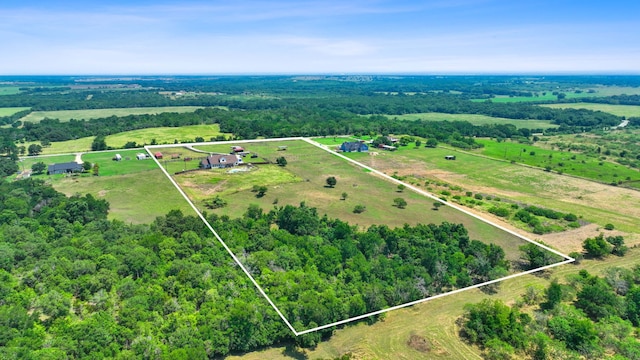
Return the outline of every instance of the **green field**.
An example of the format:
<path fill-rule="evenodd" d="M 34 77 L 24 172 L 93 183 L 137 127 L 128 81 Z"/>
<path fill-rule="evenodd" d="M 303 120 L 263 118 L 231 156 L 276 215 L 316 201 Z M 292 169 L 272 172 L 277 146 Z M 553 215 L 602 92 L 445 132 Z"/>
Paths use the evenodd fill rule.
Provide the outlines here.
<path fill-rule="evenodd" d="M 640 180 L 640 172 L 612 162 L 602 161 L 597 158 L 574 152 L 550 150 L 535 146 L 508 141 L 498 142 L 493 140 L 483 139 L 478 139 L 477 142 L 484 145 L 482 149 L 474 151 L 483 155 L 498 159 L 520 163 L 543 168 L 549 167 L 554 171 L 565 173 L 607 183 L 616 183 L 620 181 L 635 181 Z M 533 151 L 534 155 L 530 155 Z"/>
<path fill-rule="evenodd" d="M 510 260 L 516 260 L 521 240 L 496 228 L 445 205 L 437 211 L 433 210 L 433 200 L 408 190 L 399 193 L 397 186 L 362 169 L 303 141 L 269 142 L 244 144 L 245 150 L 255 152 L 268 159 L 284 156 L 289 164 L 283 168 L 276 165 L 258 165 L 254 171 L 230 174 L 220 170 L 195 172 L 173 176 L 198 207 L 203 207 L 203 200 L 219 195 L 229 203 L 226 207 L 209 211 L 220 215 L 239 216 L 245 212 L 249 204 L 257 204 L 267 211 L 275 206 L 298 205 L 303 201 L 309 206 L 318 208 L 318 212 L 364 227 L 374 224 L 386 224 L 392 227 L 400 227 L 407 224 L 454 222 L 464 224 L 473 239 L 496 243 L 504 248 Z M 268 189 L 265 195 L 259 199 L 251 189 L 254 185 L 266 185 Z M 398 197 L 404 198 L 408 204 L 405 210 L 393 206 L 393 200 Z M 206 150 L 223 152 L 228 150 L 229 144 L 208 146 Z M 335 188 L 327 188 L 325 180 L 330 176 L 336 177 L 337 181 Z M 364 213 L 354 215 L 353 210 L 356 205 L 363 205 L 367 208 Z M 288 145 L 287 151 L 277 151 L 278 145 Z M 346 200 L 341 200 L 343 191 L 348 194 Z"/>
<path fill-rule="evenodd" d="M 158 216 L 164 215 L 172 209 L 179 209 L 185 212 L 192 211 L 187 203 L 159 169 L 153 160 L 135 160 L 135 156 L 140 150 L 120 150 L 120 151 L 83 154 L 81 159 L 85 162 L 98 163 L 100 176 L 93 176 L 90 172 L 74 176 L 54 175 L 32 175 L 36 179 L 43 179 L 51 184 L 57 190 L 69 195 L 89 193 L 97 197 L 106 199 L 110 204 L 109 218 L 137 224 L 150 223 Z M 22 162 L 27 170 L 33 163 L 41 161 L 48 165 L 56 163 L 74 161 L 75 156 L 71 155 L 47 156 L 25 158 Z M 115 161 L 111 160 L 117 152 L 124 158 L 129 156 L 130 160 Z"/>
<path fill-rule="evenodd" d="M 7 107 L 5 108 L 0 108 L 0 117 L 9 116 L 10 116 L 21 111 L 27 110 L 31 108 L 27 107 Z"/>
<path fill-rule="evenodd" d="M 0 86 L 0 96 L 5 95 L 11 95 L 20 93 L 19 87 L 15 86 Z"/>
<path fill-rule="evenodd" d="M 402 175 L 411 175 L 420 178 L 442 181 L 476 192 L 552 209 L 563 212 L 582 215 L 586 221 L 602 225 L 613 223 L 618 229 L 640 234 L 640 192 L 633 190 L 610 186 L 570 177 L 503 161 L 438 147 L 434 149 L 423 148 L 392 152 L 384 152 L 374 158 L 364 153 L 350 153 L 348 156 L 390 174 L 396 172 Z M 454 154 L 458 157 L 453 161 L 445 160 L 444 156 Z"/>
<path fill-rule="evenodd" d="M 220 134 L 218 123 L 210 125 L 195 125 L 180 127 L 165 127 L 151 128 L 129 131 L 107 136 L 106 141 L 107 145 L 116 148 L 122 148 L 128 141 L 134 141 L 140 146 L 150 144 L 154 138 L 158 144 L 165 144 L 177 142 L 193 142 L 195 138 L 199 136 L 207 140 Z M 43 148 L 43 154 L 53 154 L 83 152 L 90 151 L 92 142 L 95 137 L 87 137 L 79 139 L 53 143 L 49 146 Z M 30 143 L 24 144 L 27 148 Z"/>
<path fill-rule="evenodd" d="M 457 114 L 435 113 L 412 113 L 414 114 L 394 115 L 387 115 L 388 117 L 403 120 L 445 121 L 466 121 L 476 125 L 503 124 L 512 124 L 519 128 L 540 129 L 559 127 L 557 125 L 551 124 L 551 121 L 529 119 L 525 120 L 510 119 L 472 114 Z"/>
<path fill-rule="evenodd" d="M 570 103 L 565 104 L 555 104 L 541 105 L 543 106 L 553 108 L 561 108 L 582 109 L 586 109 L 596 111 L 600 111 L 610 113 L 614 115 L 620 116 L 631 117 L 640 117 L 640 106 L 628 105 L 613 105 L 609 104 L 587 103 Z"/>
<path fill-rule="evenodd" d="M 88 120 L 88 119 L 103 118 L 113 116 L 121 117 L 131 115 L 154 114 L 165 113 L 169 112 L 176 113 L 182 113 L 191 112 L 204 107 L 198 106 L 175 106 L 171 107 L 150 107 L 128 108 L 91 109 L 85 110 L 69 110 L 47 111 L 35 111 L 20 119 L 25 122 L 38 122 L 46 118 L 54 119 L 58 119 L 63 122 L 73 119 L 79 120 L 83 119 Z"/>
<path fill-rule="evenodd" d="M 560 90 L 556 89 L 544 91 L 538 91 L 538 96 L 514 96 L 500 95 L 490 98 L 492 102 L 500 103 L 513 102 L 532 102 L 553 101 L 557 101 L 557 95 L 551 94 L 555 91 L 565 94 L 567 99 L 583 98 L 588 97 L 602 97 L 627 94 L 625 95 L 635 95 L 640 94 L 640 87 L 610 86 L 595 86 L 597 87 L 583 88 L 581 93 L 576 93 L 574 89 L 566 89 Z M 485 101 L 488 99 L 474 99 L 471 101 L 480 102 Z M 589 93 L 588 90 L 593 90 L 594 92 Z"/>

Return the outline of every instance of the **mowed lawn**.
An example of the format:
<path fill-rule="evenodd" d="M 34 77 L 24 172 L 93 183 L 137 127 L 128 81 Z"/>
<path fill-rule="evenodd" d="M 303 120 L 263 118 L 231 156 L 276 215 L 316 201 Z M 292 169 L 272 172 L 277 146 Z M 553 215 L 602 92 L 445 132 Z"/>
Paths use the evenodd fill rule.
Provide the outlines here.
<path fill-rule="evenodd" d="M 89 109 L 83 110 L 69 110 L 47 111 L 35 111 L 20 119 L 24 122 L 39 122 L 45 118 L 58 119 L 63 122 L 69 121 L 72 119 L 80 120 L 85 119 L 85 120 L 115 116 L 121 117 L 131 115 L 155 114 L 164 113 L 182 113 L 191 112 L 204 107 L 198 106 L 174 106 L 170 107 L 150 107 L 128 108 Z"/>
<path fill-rule="evenodd" d="M 439 147 L 432 149 L 422 147 L 418 149 L 409 148 L 391 153 L 386 151 L 377 156 L 353 153 L 348 155 L 375 168 L 384 170 L 389 174 L 397 172 L 403 175 L 413 174 L 419 177 L 441 181 L 472 191 L 534 205 L 583 216 L 584 220 L 602 225 L 611 223 L 621 230 L 640 234 L 640 192 L 634 190 L 611 186 L 558 174 L 511 163 Z M 445 160 L 445 155 L 456 154 L 456 161 Z"/>
<path fill-rule="evenodd" d="M 27 110 L 31 108 L 27 107 L 6 107 L 4 108 L 0 108 L 0 117 L 9 116 L 10 116 L 21 111 Z"/>
<path fill-rule="evenodd" d="M 319 213 L 364 227 L 374 224 L 384 224 L 394 227 L 410 224 L 451 222 L 465 224 L 472 239 L 495 243 L 503 247 L 511 261 L 518 258 L 518 247 L 524 243 L 518 238 L 447 206 L 433 211 L 433 200 L 408 190 L 399 193 L 397 185 L 382 179 L 363 169 L 303 141 L 290 141 L 286 142 L 256 143 L 243 144 L 245 150 L 255 152 L 268 159 L 284 156 L 288 163 L 286 167 L 280 167 L 274 164 L 257 166 L 255 170 L 248 172 L 229 173 L 218 170 L 183 174 L 173 176 L 199 207 L 203 207 L 203 202 L 218 195 L 229 203 L 226 207 L 208 211 L 233 217 L 241 216 L 251 204 L 257 204 L 267 212 L 275 206 L 298 205 L 302 202 L 309 206 L 318 208 Z M 267 185 L 267 193 L 262 197 L 257 197 L 256 193 L 251 191 L 253 185 Z M 230 143 L 206 147 L 208 151 L 227 151 Z M 408 204 L 404 210 L 394 206 L 394 198 L 404 198 Z M 326 179 L 332 175 L 337 181 L 335 188 L 328 188 Z M 366 212 L 359 214 L 352 213 L 356 205 L 366 206 Z M 277 151 L 282 144 L 288 147 L 286 151 Z M 342 192 L 347 194 L 346 200 L 342 200 Z"/>
<path fill-rule="evenodd" d="M 435 113 L 411 113 L 413 114 L 395 115 L 386 115 L 390 118 L 396 118 L 402 120 L 408 120 L 413 121 L 417 120 L 432 121 L 467 121 L 474 125 L 505 124 L 509 124 L 514 125 L 519 128 L 539 129 L 554 128 L 558 127 L 558 125 L 552 124 L 551 121 L 542 120 L 526 119 L 521 120 L 504 118 L 473 114 L 457 114 Z"/>
<path fill-rule="evenodd" d="M 192 210 L 188 204 L 157 166 L 153 159 L 141 160 L 135 160 L 136 150 L 119 151 L 84 154 L 81 159 L 86 162 L 97 163 L 99 167 L 99 176 L 93 176 L 91 172 L 75 176 L 53 175 L 36 175 L 32 177 L 50 182 L 55 189 L 69 196 L 76 194 L 91 194 L 96 197 L 106 199 L 110 204 L 109 218 L 136 224 L 150 223 L 158 216 L 164 215 L 171 210 L 176 209 L 182 210 L 186 214 L 192 214 Z M 75 156 L 41 157 L 28 158 L 24 160 L 25 168 L 31 164 L 40 161 L 48 165 L 55 163 L 73 161 Z M 124 159 L 129 156 L 130 160 L 115 161 L 111 160 L 116 153 L 120 153 Z"/>
<path fill-rule="evenodd" d="M 634 117 L 640 117 L 640 106 L 634 105 L 613 105 L 609 104 L 587 103 L 569 103 L 565 104 L 557 104 L 541 105 L 550 108 L 560 108 L 583 109 L 606 112 L 617 116 Z"/>
<path fill-rule="evenodd" d="M 163 127 L 151 128 L 129 131 L 107 136 L 105 140 L 108 146 L 116 148 L 121 148 L 128 142 L 133 141 L 140 146 L 150 144 L 154 138 L 158 144 L 167 144 L 177 142 L 193 142 L 195 138 L 200 136 L 207 140 L 222 134 L 219 129 L 219 124 L 211 124 L 209 125 L 195 125 L 180 127 Z M 59 142 L 54 142 L 49 146 L 43 148 L 42 154 L 54 154 L 84 152 L 90 151 L 92 143 L 95 137 L 86 137 L 84 138 Z M 27 147 L 32 143 L 28 143 L 23 145 Z"/>

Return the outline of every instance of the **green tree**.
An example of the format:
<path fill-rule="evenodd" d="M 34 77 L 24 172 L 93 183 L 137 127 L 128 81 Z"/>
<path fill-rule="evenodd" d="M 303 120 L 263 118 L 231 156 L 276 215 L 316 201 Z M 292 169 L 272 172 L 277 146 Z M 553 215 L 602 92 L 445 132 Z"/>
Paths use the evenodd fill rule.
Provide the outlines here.
<path fill-rule="evenodd" d="M 333 176 L 326 178 L 326 184 L 331 188 L 335 187 L 335 186 L 337 183 L 337 179 Z"/>
<path fill-rule="evenodd" d="M 43 162 L 37 162 L 33 164 L 31 168 L 34 173 L 37 174 L 42 174 L 47 168 L 46 164 Z"/>
<path fill-rule="evenodd" d="M 99 176 L 100 174 L 99 175 L 100 168 L 98 164 L 94 162 L 92 170 L 93 174 L 93 176 Z"/>
<path fill-rule="evenodd" d="M 443 204 L 440 202 L 437 201 L 433 203 L 433 210 L 439 210 L 439 209 Z"/>
<path fill-rule="evenodd" d="M 41 146 L 37 144 L 32 144 L 28 146 L 28 155 L 30 156 L 34 156 L 39 155 L 42 151 L 42 146 Z"/>
<path fill-rule="evenodd" d="M 87 161 L 83 162 L 82 166 L 84 171 L 89 171 L 93 168 L 93 164 L 89 162 L 85 162 Z"/>
<path fill-rule="evenodd" d="M 353 210 L 353 213 L 359 214 L 364 212 L 365 210 L 366 212 L 366 207 L 363 205 L 359 204 L 355 206 Z"/>
<path fill-rule="evenodd" d="M 438 143 L 438 141 L 434 138 L 430 138 L 426 140 L 425 147 L 433 148 L 437 147 Z"/>
<path fill-rule="evenodd" d="M 287 165 L 287 161 L 285 157 L 283 156 L 276 158 L 276 162 L 279 166 L 284 167 Z"/>
<path fill-rule="evenodd" d="M 92 142 L 91 146 L 91 150 L 94 151 L 100 151 L 107 150 L 107 146 L 106 141 L 104 136 L 96 136 Z"/>
<path fill-rule="evenodd" d="M 6 157 L 0 156 L 0 176 L 6 176 L 14 174 L 18 171 L 19 168 L 16 162 L 9 157 Z"/>
<path fill-rule="evenodd" d="M 398 190 L 398 192 L 403 192 L 406 188 L 407 187 L 403 184 L 398 184 L 397 188 Z"/>
<path fill-rule="evenodd" d="M 345 192 L 344 191 L 341 195 L 341 200 L 346 200 L 348 196 L 349 195 Z"/>
<path fill-rule="evenodd" d="M 583 248 L 586 252 L 588 256 L 598 258 L 600 258 L 608 254 L 610 254 L 613 248 L 604 238 L 602 233 L 596 237 L 592 238 L 587 238 L 583 243 Z"/>
<path fill-rule="evenodd" d="M 394 206 L 399 207 L 397 208 L 402 209 L 406 208 L 407 204 L 406 200 L 405 200 L 402 198 L 395 198 L 394 201 Z"/>
<path fill-rule="evenodd" d="M 422 141 L 418 139 L 418 140 L 415 141 L 415 145 L 417 149 L 418 148 L 421 146 L 422 142 Z"/>

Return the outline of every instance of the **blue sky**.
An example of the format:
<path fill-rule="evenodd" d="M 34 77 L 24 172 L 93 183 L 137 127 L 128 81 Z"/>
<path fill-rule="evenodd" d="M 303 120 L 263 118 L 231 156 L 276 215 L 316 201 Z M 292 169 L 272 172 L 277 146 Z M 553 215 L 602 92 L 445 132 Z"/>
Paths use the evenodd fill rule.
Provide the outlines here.
<path fill-rule="evenodd" d="M 115 0 L 95 1 L 3 0 L 0 4 L 0 74 L 173 74 L 314 73 L 559 73 L 640 73 L 640 1 L 557 0 L 553 1 L 484 0 L 308 1 L 221 1 Z"/>

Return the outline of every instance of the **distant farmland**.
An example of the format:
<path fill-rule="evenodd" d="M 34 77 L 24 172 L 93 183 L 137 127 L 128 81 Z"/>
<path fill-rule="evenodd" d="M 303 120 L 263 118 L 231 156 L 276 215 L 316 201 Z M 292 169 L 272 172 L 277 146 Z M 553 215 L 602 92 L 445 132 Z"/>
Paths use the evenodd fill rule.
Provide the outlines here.
<path fill-rule="evenodd" d="M 413 121 L 417 120 L 430 121 L 466 121 L 474 125 L 503 124 L 512 124 L 519 128 L 540 129 L 559 127 L 549 121 L 543 120 L 513 119 L 494 117 L 484 115 L 468 114 L 427 113 L 411 113 L 413 114 L 395 115 L 386 115 L 390 118 L 396 118 L 402 120 L 406 120 Z"/>
<path fill-rule="evenodd" d="M 541 105 L 550 108 L 561 108 L 582 109 L 586 109 L 594 111 L 600 111 L 609 113 L 617 116 L 634 117 L 640 117 L 640 106 L 628 105 L 613 105 L 609 104 L 589 103 L 570 103 L 565 104 L 557 104 Z"/>
<path fill-rule="evenodd" d="M 83 119 L 88 120 L 88 119 L 103 118 L 113 116 L 121 117 L 131 115 L 156 114 L 169 112 L 180 113 L 192 112 L 203 107 L 199 106 L 174 106 L 172 107 L 151 107 L 129 108 L 90 109 L 86 110 L 70 110 L 48 111 L 35 111 L 21 119 L 23 122 L 39 122 L 45 118 L 58 119 L 64 122 L 73 119 L 79 120 Z"/>

